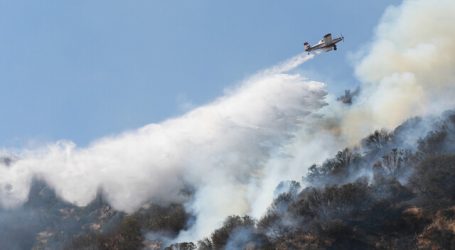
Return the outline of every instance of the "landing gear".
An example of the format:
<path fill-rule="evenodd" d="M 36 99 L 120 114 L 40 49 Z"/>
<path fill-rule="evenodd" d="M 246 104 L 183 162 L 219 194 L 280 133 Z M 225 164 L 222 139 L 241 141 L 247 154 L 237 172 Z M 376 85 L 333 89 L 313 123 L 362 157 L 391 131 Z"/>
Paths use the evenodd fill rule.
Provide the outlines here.
<path fill-rule="evenodd" d="M 337 50 L 337 46 L 335 44 L 334 46 L 334 50 L 336 51 Z"/>

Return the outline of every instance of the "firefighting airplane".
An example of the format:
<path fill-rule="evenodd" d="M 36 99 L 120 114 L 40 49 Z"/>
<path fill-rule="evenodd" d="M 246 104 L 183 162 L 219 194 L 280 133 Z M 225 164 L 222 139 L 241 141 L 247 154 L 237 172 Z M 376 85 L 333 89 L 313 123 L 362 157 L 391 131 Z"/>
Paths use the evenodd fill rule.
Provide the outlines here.
<path fill-rule="evenodd" d="M 333 50 L 337 50 L 337 43 L 344 40 L 344 36 L 337 37 L 339 38 L 332 39 L 332 35 L 329 33 L 324 36 L 322 40 L 319 41 L 316 45 L 312 46 L 307 42 L 304 43 L 304 47 L 306 52 L 311 53 L 309 52 L 321 50 L 327 52 Z"/>

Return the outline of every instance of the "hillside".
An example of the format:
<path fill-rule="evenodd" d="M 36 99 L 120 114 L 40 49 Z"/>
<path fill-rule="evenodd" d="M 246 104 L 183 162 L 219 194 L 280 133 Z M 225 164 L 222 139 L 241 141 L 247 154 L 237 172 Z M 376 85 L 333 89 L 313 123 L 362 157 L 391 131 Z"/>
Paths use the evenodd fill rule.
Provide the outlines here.
<path fill-rule="evenodd" d="M 455 249 L 455 150 L 454 146 L 455 134 L 455 112 L 446 112 L 441 119 L 430 123 L 432 127 L 427 133 L 419 134 L 430 121 L 419 118 L 410 119 L 392 132 L 377 131 L 363 140 L 358 148 L 346 148 L 320 166 L 314 165 L 309 168 L 309 173 L 302 179 L 306 186 L 301 190 L 299 183 L 294 181 L 282 183 L 289 189 L 277 197 L 264 217 L 257 221 L 247 217 L 234 216 L 227 218 L 223 226 L 214 232 L 211 237 L 199 242 L 200 249 Z M 406 143 L 416 136 L 420 137 L 413 146 Z"/>
<path fill-rule="evenodd" d="M 129 215 L 114 210 L 104 201 L 101 192 L 96 200 L 86 207 L 78 207 L 61 201 L 50 188 L 41 182 L 35 181 L 28 201 L 21 209 L 1 211 L 0 249 L 162 249 L 168 246 L 173 249 L 272 249 L 454 249 L 455 243 L 455 111 L 449 111 L 436 118 L 412 118 L 392 131 L 377 131 L 361 141 L 358 147 L 344 149 L 321 165 L 301 166 L 309 172 L 296 177 L 294 181 L 283 181 L 277 189 L 276 197 L 265 215 L 258 220 L 242 215 L 233 215 L 225 219 L 224 225 L 212 233 L 209 237 L 198 242 L 174 244 L 169 246 L 180 231 L 186 229 L 195 218 L 181 204 L 158 205 L 154 204 L 145 205 L 138 211 Z M 191 198 L 192 192 L 187 190 L 187 195 Z"/>

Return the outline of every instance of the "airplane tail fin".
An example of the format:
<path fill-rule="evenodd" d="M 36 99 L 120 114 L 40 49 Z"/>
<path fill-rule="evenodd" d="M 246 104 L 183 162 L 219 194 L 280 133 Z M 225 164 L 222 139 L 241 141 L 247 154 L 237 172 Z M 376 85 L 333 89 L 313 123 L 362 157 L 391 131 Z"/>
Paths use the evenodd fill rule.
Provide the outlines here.
<path fill-rule="evenodd" d="M 304 45 L 305 51 L 308 51 L 310 48 L 310 46 L 308 42 L 305 42 Z"/>

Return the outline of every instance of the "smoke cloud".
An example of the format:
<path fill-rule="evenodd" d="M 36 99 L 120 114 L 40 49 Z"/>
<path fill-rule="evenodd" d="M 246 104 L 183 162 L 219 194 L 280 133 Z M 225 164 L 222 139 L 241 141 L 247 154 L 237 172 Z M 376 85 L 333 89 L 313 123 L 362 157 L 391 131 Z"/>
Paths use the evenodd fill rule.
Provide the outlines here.
<path fill-rule="evenodd" d="M 375 38 L 366 54 L 358 63 L 355 70 L 357 76 L 362 83 L 362 92 L 355 105 L 346 115 L 343 126 L 344 135 L 353 143 L 375 129 L 386 128 L 393 128 L 411 116 L 433 114 L 454 106 L 455 82 L 455 30 L 452 25 L 455 21 L 455 2 L 450 0 L 406 0 L 399 6 L 393 6 L 388 8 L 377 28 Z"/>
<path fill-rule="evenodd" d="M 133 212 L 146 202 L 187 202 L 188 208 L 198 217 L 191 231 L 186 232 L 187 237 L 202 237 L 220 224 L 227 215 L 238 213 L 246 213 L 249 209 L 247 187 L 252 179 L 259 178 L 265 162 L 277 148 L 292 137 L 294 131 L 313 113 L 327 104 L 323 101 L 326 95 L 323 84 L 305 80 L 302 76 L 285 73 L 313 57 L 302 54 L 256 75 L 227 91 L 224 96 L 211 103 L 197 108 L 180 117 L 168 120 L 158 124 L 150 124 L 134 131 L 129 131 L 119 135 L 102 138 L 85 148 L 79 148 L 71 141 L 62 141 L 44 146 L 40 148 L 18 152 L 15 161 L 8 166 L 0 166 L 0 203 L 3 208 L 15 208 L 27 200 L 31 182 L 36 179 L 45 181 L 64 200 L 80 206 L 86 205 L 96 197 L 97 193 L 102 192 L 106 199 L 115 209 L 129 212 Z M 189 187 L 195 190 L 194 196 L 188 201 L 182 190 Z"/>

